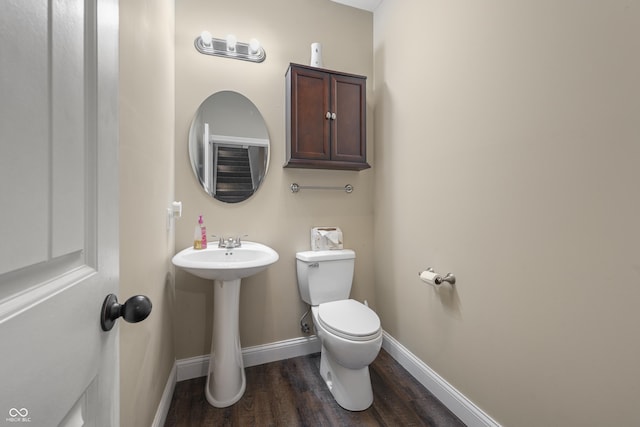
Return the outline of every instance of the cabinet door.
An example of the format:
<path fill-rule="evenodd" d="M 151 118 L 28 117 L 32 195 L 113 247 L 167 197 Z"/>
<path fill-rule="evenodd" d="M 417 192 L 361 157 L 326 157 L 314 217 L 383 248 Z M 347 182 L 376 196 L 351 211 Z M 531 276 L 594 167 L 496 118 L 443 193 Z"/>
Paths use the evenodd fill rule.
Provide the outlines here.
<path fill-rule="evenodd" d="M 332 75 L 331 80 L 332 95 L 331 100 L 331 112 L 336 114 L 332 117 L 331 154 L 331 159 L 335 161 L 343 161 L 366 164 L 366 88 L 365 79 L 341 75 Z"/>
<path fill-rule="evenodd" d="M 327 73 L 301 68 L 291 68 L 291 75 L 291 143 L 291 159 L 330 160 L 331 154 L 329 147 L 331 121 L 326 117 L 329 110 L 330 79 Z"/>

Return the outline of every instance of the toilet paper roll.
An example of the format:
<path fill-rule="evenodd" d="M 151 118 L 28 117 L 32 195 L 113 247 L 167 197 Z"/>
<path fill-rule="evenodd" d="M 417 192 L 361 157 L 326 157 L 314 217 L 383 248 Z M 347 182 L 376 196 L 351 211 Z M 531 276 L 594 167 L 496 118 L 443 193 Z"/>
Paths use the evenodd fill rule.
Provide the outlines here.
<path fill-rule="evenodd" d="M 425 270 L 420 273 L 419 276 L 422 281 L 431 285 L 437 288 L 441 286 L 443 282 L 442 276 L 437 273 L 432 271 Z"/>

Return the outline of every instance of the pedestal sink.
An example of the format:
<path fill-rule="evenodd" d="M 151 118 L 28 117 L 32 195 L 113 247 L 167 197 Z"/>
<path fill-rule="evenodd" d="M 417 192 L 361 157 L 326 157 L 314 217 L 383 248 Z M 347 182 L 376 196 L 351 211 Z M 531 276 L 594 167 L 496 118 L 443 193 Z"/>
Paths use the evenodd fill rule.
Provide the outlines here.
<path fill-rule="evenodd" d="M 222 408 L 232 405 L 240 399 L 245 391 L 246 383 L 239 333 L 239 296 L 241 279 L 259 273 L 279 259 L 278 253 L 270 247 L 259 243 L 243 241 L 240 247 L 226 248 L 211 243 L 207 249 L 197 250 L 190 248 L 185 249 L 176 254 L 172 259 L 173 264 L 196 276 L 214 281 L 214 308 L 211 352 L 205 394 L 208 402 L 215 407 Z"/>

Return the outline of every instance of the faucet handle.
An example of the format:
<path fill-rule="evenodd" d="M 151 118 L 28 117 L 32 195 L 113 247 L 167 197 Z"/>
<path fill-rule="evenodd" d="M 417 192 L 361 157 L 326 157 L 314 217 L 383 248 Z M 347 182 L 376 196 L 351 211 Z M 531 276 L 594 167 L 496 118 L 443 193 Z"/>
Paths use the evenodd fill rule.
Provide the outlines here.
<path fill-rule="evenodd" d="M 212 233 L 211 238 L 218 238 L 218 247 L 224 247 L 225 243 L 225 240 L 223 236 L 218 236 Z"/>
<path fill-rule="evenodd" d="M 249 234 L 244 234 L 236 237 L 235 243 L 236 247 L 240 247 L 242 242 L 241 243 L 241 238 L 243 237 L 247 237 L 248 235 Z"/>

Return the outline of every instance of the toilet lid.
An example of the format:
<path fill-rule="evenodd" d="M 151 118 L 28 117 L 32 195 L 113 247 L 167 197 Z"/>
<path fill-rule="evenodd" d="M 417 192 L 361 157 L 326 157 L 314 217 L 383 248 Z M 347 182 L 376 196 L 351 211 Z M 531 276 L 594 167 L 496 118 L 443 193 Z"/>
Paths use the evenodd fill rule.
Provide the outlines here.
<path fill-rule="evenodd" d="M 338 335 L 347 338 L 357 340 L 365 340 L 379 333 L 380 329 L 380 320 L 376 313 L 368 307 L 352 299 L 322 303 L 318 307 L 318 317 L 323 326 Z"/>

